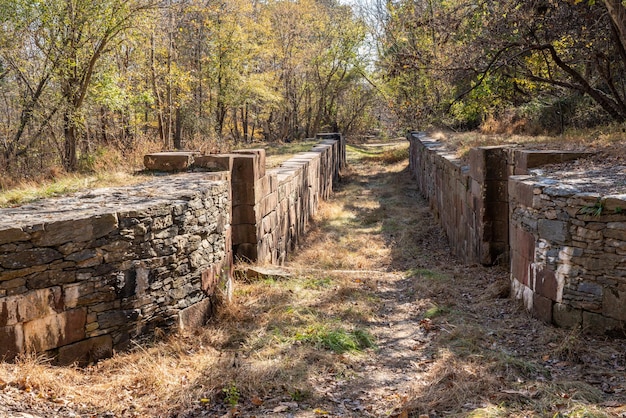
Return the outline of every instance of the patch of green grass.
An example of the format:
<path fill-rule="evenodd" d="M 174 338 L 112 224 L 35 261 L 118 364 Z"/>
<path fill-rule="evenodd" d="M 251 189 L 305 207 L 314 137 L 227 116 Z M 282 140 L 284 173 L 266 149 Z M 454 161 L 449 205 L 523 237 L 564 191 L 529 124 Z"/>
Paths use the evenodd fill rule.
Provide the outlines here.
<path fill-rule="evenodd" d="M 292 400 L 298 402 L 302 401 L 307 398 L 310 397 L 310 393 L 306 390 L 303 390 L 298 388 L 294 388 L 293 390 L 289 392 L 289 394 Z"/>
<path fill-rule="evenodd" d="M 332 279 L 328 277 L 323 277 L 325 278 L 308 278 L 304 280 L 303 287 L 306 289 L 314 289 L 316 290 L 330 287 L 332 284 Z"/>
<path fill-rule="evenodd" d="M 232 408 L 236 407 L 238 405 L 239 401 L 241 395 L 239 390 L 234 382 L 229 383 L 231 384 L 222 389 L 224 396 L 224 402 Z"/>
<path fill-rule="evenodd" d="M 301 152 L 307 152 L 311 150 L 313 146 L 317 144 L 318 140 L 303 140 L 301 141 L 294 141 L 286 143 L 276 143 L 262 144 L 262 146 L 266 151 L 266 163 L 268 168 L 278 167 L 285 161 L 289 159 L 294 155 Z M 246 148 L 255 148 L 259 147 L 259 144 L 251 144 Z"/>
<path fill-rule="evenodd" d="M 360 329 L 356 329 L 352 331 L 348 331 L 340 328 L 330 328 L 324 325 L 316 325 L 310 327 L 303 332 L 299 332 L 294 336 L 294 340 L 311 344 L 315 346 L 324 348 L 332 351 L 338 353 L 357 351 L 361 351 L 367 348 L 375 347 L 375 342 L 373 336 L 367 331 Z"/>
<path fill-rule="evenodd" d="M 433 306 L 426 311 L 423 316 L 427 319 L 432 319 L 439 316 L 449 313 L 450 313 L 450 309 L 447 307 L 437 306 Z"/>

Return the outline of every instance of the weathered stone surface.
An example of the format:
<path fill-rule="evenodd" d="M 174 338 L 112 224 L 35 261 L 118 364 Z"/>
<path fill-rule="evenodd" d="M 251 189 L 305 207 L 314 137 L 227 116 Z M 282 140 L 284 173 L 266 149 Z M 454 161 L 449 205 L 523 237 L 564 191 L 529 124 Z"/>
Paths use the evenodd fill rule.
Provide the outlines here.
<path fill-rule="evenodd" d="M 519 150 L 515 152 L 515 165 L 521 169 L 527 169 L 539 167 L 544 165 L 564 162 L 592 156 L 595 153 L 587 152 L 556 150 Z"/>
<path fill-rule="evenodd" d="M 0 327 L 0 360 L 11 360 L 17 355 L 23 353 L 24 339 L 22 325 L 18 324 L 12 326 Z"/>
<path fill-rule="evenodd" d="M 106 311 L 98 314 L 98 322 L 101 329 L 107 329 L 115 327 L 134 322 L 140 318 L 141 314 L 139 310 L 115 310 L 113 311 Z"/>
<path fill-rule="evenodd" d="M 180 330 L 191 330 L 199 328 L 206 324 L 207 321 L 213 313 L 213 306 L 210 299 L 205 299 L 197 303 L 184 309 L 179 312 L 179 323 L 178 325 Z"/>
<path fill-rule="evenodd" d="M 538 224 L 538 232 L 540 237 L 545 239 L 551 241 L 563 244 L 569 240 L 570 236 L 567 223 L 562 221 L 543 219 L 539 219 Z"/>
<path fill-rule="evenodd" d="M 609 333 L 614 332 L 623 333 L 623 323 L 614 319 L 604 316 L 600 314 L 588 312 L 583 312 L 583 329 L 585 332 L 597 334 L 595 333 Z"/>
<path fill-rule="evenodd" d="M 618 288 L 608 289 L 603 293 L 602 314 L 605 316 L 622 321 L 626 321 L 626 284 Z"/>
<path fill-rule="evenodd" d="M 233 155 L 233 162 L 232 181 L 233 185 L 239 183 L 244 183 L 251 184 L 253 187 L 255 181 L 261 177 L 259 170 L 258 159 L 260 158 L 254 154 L 239 154 L 237 155 Z M 235 197 L 234 190 L 236 186 L 233 186 L 233 197 Z"/>
<path fill-rule="evenodd" d="M 255 157 L 254 160 L 255 167 L 254 168 L 254 175 L 250 177 L 247 177 L 247 179 L 258 179 L 265 176 L 266 172 L 266 154 L 265 149 L 259 148 L 254 149 L 250 149 L 236 150 L 232 151 L 232 154 L 243 155 L 251 155 Z M 233 179 L 240 177 L 237 175 L 233 175 Z M 234 167 L 236 171 L 239 168 Z M 241 172 L 238 174 L 242 174 Z"/>
<path fill-rule="evenodd" d="M 0 326 L 13 325 L 56 314 L 63 309 L 63 303 L 60 286 L 46 289 L 34 290 L 22 295 L 11 296 L 0 299 Z"/>
<path fill-rule="evenodd" d="M 533 305 L 532 312 L 533 316 L 547 323 L 552 323 L 552 308 L 553 302 L 551 299 L 544 297 L 537 293 L 534 293 L 533 298 Z"/>
<path fill-rule="evenodd" d="M 80 340 L 85 337 L 85 333 L 86 309 L 75 309 L 37 319 L 24 323 L 23 327 L 24 335 L 24 345 L 25 349 L 40 352 L 45 351 L 72 343 Z"/>
<path fill-rule="evenodd" d="M 38 246 L 52 246 L 75 242 L 90 241 L 104 236 L 113 231 L 117 228 L 117 216 L 114 214 L 104 214 L 102 215 L 97 215 L 91 218 L 48 223 L 44 225 L 44 230 L 33 233 L 33 243 Z"/>
<path fill-rule="evenodd" d="M 226 171 L 230 172 L 232 169 L 233 160 L 233 156 L 228 154 L 220 154 L 218 155 L 209 155 L 195 156 L 193 165 L 194 167 L 207 169 L 213 171 Z"/>
<path fill-rule="evenodd" d="M 45 272 L 49 267 L 45 265 L 38 265 L 40 266 L 35 266 L 22 269 L 14 270 L 6 270 L 0 273 L 0 281 L 5 281 L 28 276 L 38 273 Z"/>
<path fill-rule="evenodd" d="M 19 228 L 8 228 L 6 229 L 0 229 L 0 245 L 17 242 L 30 240 L 30 235 Z"/>
<path fill-rule="evenodd" d="M 553 315 L 552 313 L 553 322 L 560 327 L 567 328 L 574 328 L 582 325 L 583 318 L 582 317 L 582 310 L 573 308 L 566 304 L 559 303 L 555 303 L 553 307 Z"/>
<path fill-rule="evenodd" d="M 619 195 L 612 195 L 604 197 L 602 201 L 603 206 L 605 211 L 614 212 L 626 212 L 626 194 L 621 194 Z"/>
<path fill-rule="evenodd" d="M 0 255 L 0 266 L 6 269 L 22 269 L 40 265 L 48 264 L 55 260 L 63 258 L 63 255 L 59 252 L 51 248 L 34 248 L 11 254 Z"/>
<path fill-rule="evenodd" d="M 40 202 L 18 209 L 0 209 L 0 228 L 20 227 L 24 234 L 12 232 L 11 238 L 26 240 L 2 244 L 0 251 L 0 291 L 14 291 L 29 294 L 27 286 L 34 289 L 41 298 L 53 286 L 54 308 L 22 313 L 12 300 L 0 296 L 0 304 L 7 301 L 9 308 L 2 308 L 0 317 L 15 322 L 3 333 L 15 349 L 56 350 L 63 361 L 72 361 L 72 352 L 76 351 L 83 362 L 97 340 L 84 338 L 108 338 L 99 342 L 106 347 L 123 348 L 135 335 L 155 327 L 175 325 L 181 309 L 191 313 L 198 302 L 208 307 L 212 303 L 203 292 L 211 296 L 219 285 L 231 294 L 232 250 L 255 260 L 259 253 L 269 261 L 284 261 L 286 254 L 298 241 L 321 196 L 329 192 L 340 163 L 334 156 L 334 145 L 328 144 L 315 152 L 302 154 L 297 157 L 283 186 L 284 198 L 278 199 L 279 178 L 276 172 L 263 177 L 263 153 L 241 154 L 231 158 L 235 173 L 235 160 L 242 161 L 238 175 L 219 177 L 229 179 L 251 197 L 252 230 L 243 234 L 254 238 L 247 243 L 235 244 L 233 238 L 243 231 L 230 227 L 231 191 L 229 183 L 215 181 L 206 173 L 176 175 L 160 178 L 148 184 L 78 194 L 67 198 L 55 199 L 54 203 Z M 264 211 L 271 215 L 264 219 L 256 215 Z M 16 251 L 30 256 L 17 258 Z M 245 177 L 250 174 L 256 182 Z M 8 216 L 13 220 L 7 225 Z"/>
<path fill-rule="evenodd" d="M 194 163 L 194 156 L 200 153 L 192 151 L 186 152 L 162 152 L 144 155 L 144 166 L 149 170 L 164 171 L 168 172 L 177 171 L 182 171 L 187 169 Z"/>
<path fill-rule="evenodd" d="M 250 281 L 257 280 L 266 280 L 270 279 L 281 280 L 285 280 L 293 277 L 293 274 L 283 269 L 275 267 L 268 267 L 254 266 L 246 269 L 245 273 L 245 277 Z"/>
<path fill-rule="evenodd" d="M 57 364 L 66 365 L 76 364 L 79 366 L 85 366 L 99 361 L 100 360 L 111 357 L 113 353 L 112 339 L 110 335 L 104 335 L 99 337 L 91 338 L 61 347 L 58 351 Z"/>

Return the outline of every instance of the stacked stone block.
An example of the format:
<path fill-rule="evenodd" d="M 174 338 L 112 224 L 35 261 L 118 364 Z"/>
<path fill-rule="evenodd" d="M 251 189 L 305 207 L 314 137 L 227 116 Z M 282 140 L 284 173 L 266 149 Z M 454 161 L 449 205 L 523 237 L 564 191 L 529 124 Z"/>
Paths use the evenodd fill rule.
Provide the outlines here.
<path fill-rule="evenodd" d="M 306 230 L 308 223 L 317 210 L 320 199 L 327 199 L 332 191 L 333 185 L 338 179 L 342 162 L 342 150 L 346 147 L 340 134 L 329 134 L 340 138 L 324 140 L 313 148 L 311 152 L 301 153 L 286 161 L 277 169 L 265 171 L 265 151 L 260 149 L 234 151 L 232 180 L 233 200 L 233 245 L 235 255 L 245 260 L 269 264 L 282 264 L 290 251 L 295 249 Z"/>
<path fill-rule="evenodd" d="M 626 324 L 626 195 L 602 196 L 596 193 L 581 193 L 576 186 L 585 182 L 593 184 L 594 179 L 576 179 L 572 185 L 558 179 L 524 175 L 545 164 L 564 162 L 586 157 L 592 153 L 574 151 L 528 150 L 500 147 L 483 147 L 470 150 L 469 166 L 465 167 L 439 143 L 431 140 L 418 133 L 410 133 L 408 138 L 411 143 L 409 166 L 421 192 L 428 200 L 447 235 L 453 252 L 465 262 L 489 264 L 499 261 L 509 263 L 513 296 L 523 300 L 528 310 L 541 319 L 565 327 L 581 326 L 596 332 L 623 332 Z"/>
<path fill-rule="evenodd" d="M 511 218 L 511 274 L 514 296 L 524 301 L 528 309 L 537 317 L 564 327 L 580 326 L 600 332 L 623 331 L 626 320 L 626 212 L 626 195 L 602 196 L 596 193 L 579 193 L 575 186 L 564 184 L 555 179 L 527 176 L 513 176 L 510 180 Z"/>
<path fill-rule="evenodd" d="M 431 208 L 445 231 L 454 254 L 467 263 L 479 262 L 486 265 L 494 264 L 508 252 L 508 212 L 507 197 L 508 149 L 501 147 L 482 147 L 471 150 L 469 158 L 470 164 L 466 166 L 452 153 L 446 150 L 443 144 L 424 137 L 414 131 L 406 137 L 410 142 L 410 170 L 418 185 L 420 191 L 428 200 Z"/>
<path fill-rule="evenodd" d="M 93 361 L 110 355 L 113 349 L 124 349 L 130 340 L 158 328 L 166 329 L 199 325 L 210 313 L 219 287 L 229 288 L 232 261 L 230 227 L 230 181 L 215 181 L 202 174 L 187 174 L 164 178 L 136 186 L 98 190 L 59 199 L 48 199 L 18 208 L 0 210 L 0 354 L 5 359 L 29 351 L 48 352 L 64 363 Z"/>

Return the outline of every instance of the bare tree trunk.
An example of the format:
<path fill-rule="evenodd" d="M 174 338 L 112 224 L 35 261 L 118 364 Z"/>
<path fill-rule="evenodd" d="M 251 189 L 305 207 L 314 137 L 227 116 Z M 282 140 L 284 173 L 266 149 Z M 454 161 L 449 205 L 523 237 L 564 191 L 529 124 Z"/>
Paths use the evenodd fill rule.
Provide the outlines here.
<path fill-rule="evenodd" d="M 250 142 L 249 141 L 248 134 L 248 104 L 244 102 L 244 106 L 241 109 L 241 118 L 242 124 L 243 138 L 246 143 Z"/>
<path fill-rule="evenodd" d="M 65 144 L 64 149 L 63 164 L 65 169 L 69 172 L 76 171 L 77 167 L 77 134 L 74 122 L 69 110 L 65 110 L 63 117 L 63 124 Z"/>
<path fill-rule="evenodd" d="M 173 139 L 175 149 L 179 150 L 182 149 L 182 122 L 181 118 L 182 118 L 180 109 L 178 106 L 175 113 L 176 117 L 175 124 L 174 141 Z"/>
<path fill-rule="evenodd" d="M 620 43 L 622 44 L 622 47 L 626 47 L 626 9 L 623 4 L 621 0 L 604 0 L 605 7 L 608 11 L 609 15 L 617 30 L 619 34 Z"/>
<path fill-rule="evenodd" d="M 159 137 L 164 148 L 165 149 L 169 148 L 169 140 L 168 135 L 166 135 L 165 127 L 166 125 L 164 120 L 163 109 L 163 103 L 157 84 L 157 79 L 155 59 L 155 43 L 154 34 L 151 37 L 151 52 L 150 56 L 151 62 L 151 77 L 152 87 L 156 102 L 158 125 Z"/>

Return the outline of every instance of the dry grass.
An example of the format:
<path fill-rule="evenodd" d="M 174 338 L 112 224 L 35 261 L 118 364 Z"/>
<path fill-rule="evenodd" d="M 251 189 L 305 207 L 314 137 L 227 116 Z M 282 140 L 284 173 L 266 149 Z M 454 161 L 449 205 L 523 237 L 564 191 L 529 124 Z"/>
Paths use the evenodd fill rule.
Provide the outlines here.
<path fill-rule="evenodd" d="M 16 206 L 40 199 L 66 195 L 74 192 L 102 187 L 106 187 L 125 186 L 147 181 L 150 177 L 140 175 L 136 175 L 125 171 L 103 171 L 92 175 L 78 174 L 63 174 L 54 179 L 35 181 L 24 181 L 10 190 L 4 191 L 0 191 L 0 208 L 5 207 Z"/>
<path fill-rule="evenodd" d="M 31 175 L 26 178 L 19 180 L 12 179 L 0 169 L 0 207 L 15 206 L 44 198 L 66 195 L 78 191 L 103 187 L 110 187 L 135 184 L 147 180 L 136 172 L 143 169 L 143 158 L 145 154 L 161 150 L 161 144 L 153 141 L 143 140 L 138 140 L 132 150 L 122 150 L 112 146 L 108 147 L 100 147 L 91 154 L 80 160 L 80 170 L 76 173 L 66 173 L 60 166 L 50 166 L 40 173 Z M 267 166 L 271 168 L 278 166 L 296 153 L 310 150 L 317 141 L 309 140 L 290 143 L 254 144 L 243 145 L 243 147 L 262 147 L 267 149 Z M 228 152 L 235 145 L 211 141 L 199 141 L 187 144 L 187 148 L 205 153 Z"/>
<path fill-rule="evenodd" d="M 302 276 L 287 282 L 269 280 L 238 284 L 234 302 L 223 306 L 218 316 L 203 330 L 195 334 L 176 335 L 138 344 L 130 352 L 118 353 L 112 358 L 87 368 L 53 367 L 41 358 L 23 357 L 14 364 L 3 363 L 0 367 L 0 380 L 25 392 L 36 394 L 39 400 L 61 403 L 86 413 L 109 411 L 117 416 L 167 416 L 187 410 L 210 410 L 224 405 L 266 401 L 269 396 L 308 398 L 315 401 L 317 393 L 309 380 L 331 368 L 339 372 L 351 363 L 350 358 L 375 345 L 372 336 L 359 325 L 372 317 L 371 299 L 361 289 L 366 286 L 351 279 L 334 276 Z M 350 312 L 343 309 L 340 302 L 351 300 Z M 335 353 L 349 353 L 338 364 Z"/>
<path fill-rule="evenodd" d="M 219 313 L 205 328 L 193 334 L 159 336 L 136 344 L 132 350 L 87 368 L 53 367 L 41 358 L 24 358 L 13 364 L 0 364 L 0 405 L 7 393 L 43 416 L 53 408 L 61 408 L 58 417 L 74 412 L 103 418 L 108 411 L 118 417 L 269 416 L 394 416 L 553 417 L 557 416 L 588 417 L 614 416 L 626 411 L 623 393 L 623 344 L 591 338 L 576 331 L 556 330 L 529 317 L 518 303 L 506 299 L 506 271 L 457 264 L 450 255 L 443 236 L 407 174 L 405 161 L 391 164 L 386 152 L 361 145 L 350 150 L 351 168 L 332 200 L 323 204 L 305 241 L 289 263 L 290 279 L 237 280 L 233 302 L 220 306 Z M 601 384 L 585 382 L 585 366 L 595 373 L 593 377 L 616 387 L 613 398 L 599 390 Z M 298 410 L 284 410 L 296 402 Z M 349 404 L 362 409 L 340 409 Z M 605 407 L 606 400 L 617 403 Z"/>
<path fill-rule="evenodd" d="M 493 146 L 500 145 L 521 146 L 526 148 L 543 149 L 590 150 L 610 153 L 617 149 L 623 150 L 626 139 L 625 127 L 620 124 L 604 126 L 583 130 L 570 130 L 559 136 L 549 136 L 541 135 L 531 136 L 512 133 L 504 134 L 494 134 L 475 131 L 469 132 L 454 132 L 438 130 L 429 132 L 429 136 L 445 143 L 448 148 L 456 151 L 458 158 L 464 158 L 471 148 L 481 146 Z"/>

